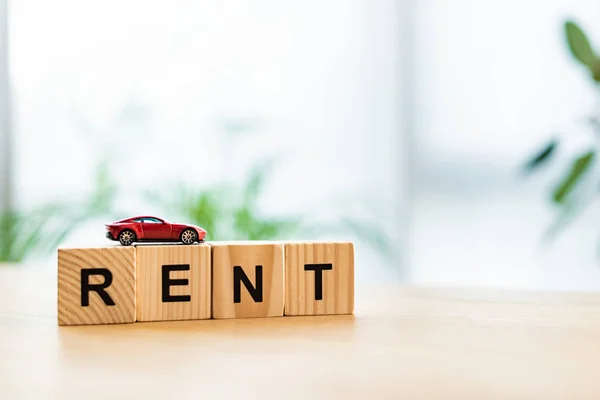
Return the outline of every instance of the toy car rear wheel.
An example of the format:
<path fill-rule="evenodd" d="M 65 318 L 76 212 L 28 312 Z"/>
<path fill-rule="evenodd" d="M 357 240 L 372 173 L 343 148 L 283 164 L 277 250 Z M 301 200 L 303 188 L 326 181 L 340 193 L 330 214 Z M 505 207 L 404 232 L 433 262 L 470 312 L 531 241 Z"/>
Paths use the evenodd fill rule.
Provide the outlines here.
<path fill-rule="evenodd" d="M 198 237 L 197 232 L 196 232 L 192 229 L 185 229 L 181 234 L 180 238 L 183 243 L 188 245 L 192 244 L 197 241 Z"/>
<path fill-rule="evenodd" d="M 132 244 L 132 243 L 136 241 L 136 235 L 133 231 L 126 229 L 128 230 L 125 230 L 121 231 L 118 237 L 119 242 L 124 246 L 128 246 Z"/>

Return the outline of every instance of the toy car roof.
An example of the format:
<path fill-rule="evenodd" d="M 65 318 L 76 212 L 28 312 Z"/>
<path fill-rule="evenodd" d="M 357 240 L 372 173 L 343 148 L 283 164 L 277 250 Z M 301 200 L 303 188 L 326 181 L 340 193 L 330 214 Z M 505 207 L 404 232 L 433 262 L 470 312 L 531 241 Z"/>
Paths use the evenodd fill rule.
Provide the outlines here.
<path fill-rule="evenodd" d="M 126 218 L 116 221 L 118 223 L 126 222 L 131 221 L 136 219 L 147 218 L 151 218 L 158 219 L 163 221 L 167 221 L 163 218 L 161 218 L 154 216 L 146 215 L 143 215 L 139 216 L 135 216 L 127 218 Z"/>

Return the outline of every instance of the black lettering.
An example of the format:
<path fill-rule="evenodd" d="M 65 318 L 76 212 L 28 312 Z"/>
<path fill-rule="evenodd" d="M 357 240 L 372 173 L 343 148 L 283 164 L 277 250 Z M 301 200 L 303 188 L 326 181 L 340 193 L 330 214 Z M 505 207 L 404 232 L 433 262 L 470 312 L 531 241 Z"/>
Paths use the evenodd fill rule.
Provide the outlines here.
<path fill-rule="evenodd" d="M 332 270 L 332 264 L 306 264 L 304 267 L 305 271 L 315 271 L 315 300 L 323 300 L 323 270 Z"/>
<path fill-rule="evenodd" d="M 162 303 L 173 302 L 191 302 L 191 295 L 170 295 L 170 286 L 184 286 L 189 284 L 189 279 L 170 279 L 170 271 L 186 271 L 190 270 L 190 264 L 176 264 L 172 265 L 162 265 Z"/>
<path fill-rule="evenodd" d="M 90 291 L 95 291 L 107 306 L 115 306 L 115 303 L 106 290 L 112 283 L 113 277 L 112 273 L 107 268 L 94 268 L 90 269 L 81 269 L 81 306 L 85 307 L 89 306 L 89 295 Z M 90 275 L 100 275 L 104 277 L 104 282 L 100 284 L 90 284 L 89 279 Z"/>
<path fill-rule="evenodd" d="M 255 302 L 259 303 L 263 301 L 263 283 L 262 266 L 258 264 L 255 268 L 256 286 L 253 286 L 250 280 L 243 270 L 241 266 L 233 266 L 234 303 L 241 303 L 241 285 L 242 281 Z"/>

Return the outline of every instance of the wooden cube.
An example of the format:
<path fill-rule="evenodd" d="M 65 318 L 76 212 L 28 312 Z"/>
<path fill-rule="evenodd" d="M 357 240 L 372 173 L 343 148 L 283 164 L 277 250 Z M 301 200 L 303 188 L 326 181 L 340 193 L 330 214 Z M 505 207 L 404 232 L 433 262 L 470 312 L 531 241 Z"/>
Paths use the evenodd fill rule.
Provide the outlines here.
<path fill-rule="evenodd" d="M 284 300 L 284 245 L 279 243 L 259 242 L 217 242 L 212 244 L 213 292 L 212 317 L 216 319 L 232 318 L 279 317 L 283 316 Z"/>
<path fill-rule="evenodd" d="M 195 320 L 211 318 L 211 253 L 209 244 L 197 245 L 166 245 L 136 246 L 137 284 L 137 321 Z"/>
<path fill-rule="evenodd" d="M 286 243 L 285 250 L 286 290 L 285 311 L 286 316 L 304 315 L 352 314 L 354 309 L 354 247 L 352 243 L 316 242 L 298 242 L 296 243 Z"/>
<path fill-rule="evenodd" d="M 81 325 L 127 323 L 135 322 L 135 249 L 131 247 L 105 247 L 107 248 L 58 249 L 58 325 Z"/>

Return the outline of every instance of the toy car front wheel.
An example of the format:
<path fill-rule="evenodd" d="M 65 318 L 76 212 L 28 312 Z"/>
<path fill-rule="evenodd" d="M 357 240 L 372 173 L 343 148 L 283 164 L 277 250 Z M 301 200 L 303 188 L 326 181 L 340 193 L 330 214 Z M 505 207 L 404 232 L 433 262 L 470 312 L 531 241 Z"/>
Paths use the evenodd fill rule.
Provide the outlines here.
<path fill-rule="evenodd" d="M 189 245 L 194 243 L 197 239 L 198 237 L 196 232 L 192 229 L 185 229 L 181 234 L 181 241 L 185 244 Z"/>
<path fill-rule="evenodd" d="M 124 230 L 119 234 L 118 238 L 120 243 L 124 246 L 128 246 L 132 244 L 132 243 L 136 241 L 136 236 L 134 232 L 130 230 Z"/>

